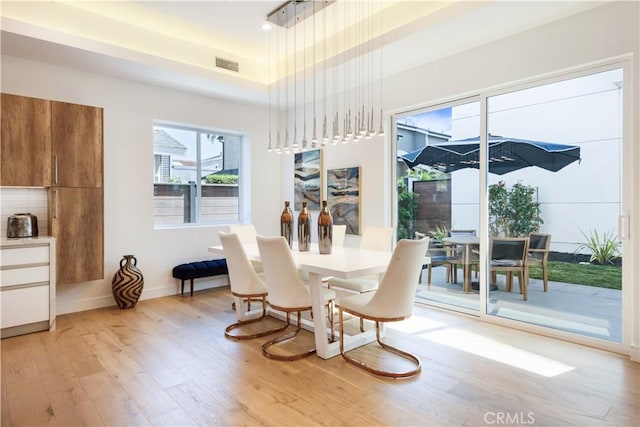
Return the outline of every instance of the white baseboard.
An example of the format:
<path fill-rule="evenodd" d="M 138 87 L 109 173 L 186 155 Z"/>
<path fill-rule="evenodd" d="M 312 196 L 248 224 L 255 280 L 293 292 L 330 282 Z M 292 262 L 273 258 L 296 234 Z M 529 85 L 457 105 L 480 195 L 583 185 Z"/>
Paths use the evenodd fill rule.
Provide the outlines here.
<path fill-rule="evenodd" d="M 640 347 L 637 345 L 631 345 L 630 352 L 630 359 L 635 362 L 640 362 Z"/>
<path fill-rule="evenodd" d="M 112 295 L 103 296 L 71 301 L 63 303 L 58 302 L 56 309 L 57 315 L 67 314 L 95 309 L 113 306 L 117 305 Z M 180 280 L 173 284 L 153 288 L 145 287 L 139 300 L 144 300 L 175 295 L 180 294 Z M 227 274 L 210 278 L 194 279 L 194 292 L 202 290 L 228 286 L 229 282 Z M 190 291 L 188 280 L 185 284 L 185 295 L 189 295 Z"/>

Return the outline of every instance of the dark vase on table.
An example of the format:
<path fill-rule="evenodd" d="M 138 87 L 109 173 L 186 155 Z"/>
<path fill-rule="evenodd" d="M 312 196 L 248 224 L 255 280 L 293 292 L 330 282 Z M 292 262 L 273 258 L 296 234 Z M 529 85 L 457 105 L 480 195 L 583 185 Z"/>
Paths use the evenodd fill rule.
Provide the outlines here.
<path fill-rule="evenodd" d="M 281 236 L 285 237 L 288 243 L 290 248 L 292 247 L 293 231 L 293 220 L 294 220 L 292 211 L 290 208 L 290 202 L 285 200 L 285 206 L 280 218 L 280 222 Z"/>
<path fill-rule="evenodd" d="M 136 304 L 142 292 L 144 281 L 142 273 L 137 267 L 137 260 L 134 255 L 124 255 L 120 263 L 120 268 L 113 277 L 112 282 L 112 293 L 117 304 L 120 309 L 126 309 L 133 308 Z"/>
<path fill-rule="evenodd" d="M 319 215 L 318 220 L 318 238 L 319 254 L 331 254 L 332 250 L 332 217 L 328 209 L 326 199 L 322 203 L 322 208 Z"/>
<path fill-rule="evenodd" d="M 309 251 L 311 242 L 311 217 L 308 210 L 307 206 L 307 202 L 302 202 L 302 209 L 298 217 L 297 232 L 298 230 L 298 251 Z"/>

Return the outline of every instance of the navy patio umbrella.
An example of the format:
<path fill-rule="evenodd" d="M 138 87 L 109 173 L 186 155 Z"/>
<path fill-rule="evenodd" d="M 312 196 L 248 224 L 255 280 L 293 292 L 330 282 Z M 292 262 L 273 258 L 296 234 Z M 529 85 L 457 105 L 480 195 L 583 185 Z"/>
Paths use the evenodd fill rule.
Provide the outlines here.
<path fill-rule="evenodd" d="M 580 161 L 580 147 L 573 145 L 569 145 L 515 138 L 510 138 L 494 135 L 489 135 L 488 144 L 489 172 L 500 175 L 524 168 L 534 166 L 555 172 L 576 161 Z M 452 172 L 460 169 L 469 168 L 479 169 L 479 136 L 445 143 L 428 145 L 418 150 L 398 156 L 410 168 L 420 165 L 429 166 L 443 172 Z"/>

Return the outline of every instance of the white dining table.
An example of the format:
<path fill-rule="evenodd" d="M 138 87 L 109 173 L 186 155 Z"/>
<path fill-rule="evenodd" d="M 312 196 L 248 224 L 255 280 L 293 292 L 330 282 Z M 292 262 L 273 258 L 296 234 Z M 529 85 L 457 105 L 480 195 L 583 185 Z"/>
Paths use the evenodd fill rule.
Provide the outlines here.
<path fill-rule="evenodd" d="M 325 321 L 328 315 L 321 296 L 322 278 L 330 276 L 347 279 L 366 275 L 383 273 L 386 269 L 391 258 L 392 252 L 367 250 L 358 248 L 334 247 L 331 254 L 319 254 L 317 245 L 312 245 L 311 251 L 301 252 L 294 246 L 291 252 L 298 269 L 309 272 L 309 281 L 312 304 L 313 326 L 317 356 L 326 359 L 336 356 L 340 354 L 339 343 L 337 339 L 333 342 L 328 342 L 328 331 Z M 351 335 L 344 335 L 345 350 L 364 345 L 375 340 L 375 328 L 369 328 L 368 330 Z M 261 261 L 257 243 L 244 243 L 243 247 L 250 261 Z M 220 255 L 225 255 L 222 246 L 209 246 L 208 251 Z"/>

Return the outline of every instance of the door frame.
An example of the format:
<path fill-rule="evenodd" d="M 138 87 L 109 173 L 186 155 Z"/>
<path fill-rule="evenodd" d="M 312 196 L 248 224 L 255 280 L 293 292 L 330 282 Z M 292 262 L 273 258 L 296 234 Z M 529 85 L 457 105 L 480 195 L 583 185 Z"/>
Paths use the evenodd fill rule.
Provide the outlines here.
<path fill-rule="evenodd" d="M 390 111 L 390 165 L 391 197 L 390 210 L 395 228 L 397 221 L 397 197 L 395 189 L 397 143 L 396 124 L 399 117 L 475 101 L 480 101 L 480 159 L 481 167 L 479 176 L 480 208 L 480 258 L 483 263 L 481 271 L 488 271 L 488 183 L 487 152 L 487 101 L 489 97 L 619 68 L 623 69 L 622 138 L 622 212 L 618 231 L 624 256 L 627 261 L 622 263 L 622 343 L 616 343 L 510 319 L 487 314 L 488 277 L 486 273 L 480 275 L 480 305 L 480 312 L 444 306 L 440 304 L 429 304 L 477 316 L 480 320 L 508 327 L 564 340 L 630 356 L 631 360 L 640 361 L 640 266 L 633 262 L 640 252 L 637 233 L 640 228 L 638 201 L 634 195 L 640 188 L 640 171 L 634 170 L 633 165 L 640 163 L 634 142 L 637 134 L 634 118 L 634 102 L 638 96 L 634 89 L 636 82 L 633 72 L 633 55 L 628 54 L 547 74 L 478 91 L 428 102 L 416 107 Z"/>

